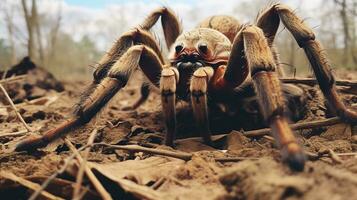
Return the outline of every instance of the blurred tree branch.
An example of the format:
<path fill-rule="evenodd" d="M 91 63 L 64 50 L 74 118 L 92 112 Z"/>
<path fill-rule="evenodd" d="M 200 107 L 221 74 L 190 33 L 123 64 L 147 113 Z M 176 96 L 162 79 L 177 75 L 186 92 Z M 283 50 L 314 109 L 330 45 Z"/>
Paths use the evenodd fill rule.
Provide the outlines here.
<path fill-rule="evenodd" d="M 339 7 L 339 12 L 342 24 L 344 37 L 343 39 L 344 43 L 343 64 L 346 65 L 347 65 L 348 61 L 348 53 L 350 48 L 349 47 L 350 38 L 349 29 L 349 24 L 347 14 L 346 8 L 347 10 L 347 4 L 346 0 L 334 0 L 335 4 L 337 4 L 340 8 Z"/>
<path fill-rule="evenodd" d="M 28 33 L 28 42 L 27 46 L 28 50 L 28 56 L 32 59 L 34 59 L 35 52 L 33 51 L 35 50 L 34 45 L 34 30 L 33 19 L 29 12 L 27 5 L 26 0 L 21 0 L 23 11 Z"/>
<path fill-rule="evenodd" d="M 8 34 L 10 46 L 11 56 L 11 65 L 14 65 L 16 62 L 16 53 L 15 49 L 14 32 L 13 14 L 13 8 L 12 6 L 10 11 L 9 11 L 6 9 L 4 9 L 5 16 L 5 20 L 7 24 Z"/>
<path fill-rule="evenodd" d="M 42 65 L 44 62 L 44 52 L 42 42 L 42 36 L 39 22 L 39 18 L 38 16 L 36 0 L 32 0 L 32 12 L 31 16 L 33 21 L 34 28 L 35 27 L 37 39 L 38 45 L 38 47 L 40 62 Z"/>
<path fill-rule="evenodd" d="M 357 64 L 356 45 L 356 31 L 355 18 L 357 15 L 357 2 L 353 1 L 343 0 L 334 0 L 335 6 L 336 4 L 338 11 L 339 9 L 339 14 L 343 31 L 343 36 L 344 46 L 343 55 L 343 59 L 342 61 L 344 65 L 348 65 L 350 58 L 352 59 L 352 63 L 355 65 Z"/>
<path fill-rule="evenodd" d="M 53 58 L 55 50 L 54 52 L 54 50 L 57 42 L 58 34 L 60 28 L 62 17 L 62 8 L 60 5 L 59 10 L 57 16 L 56 22 L 55 22 L 53 27 L 52 28 L 50 32 L 50 42 L 49 47 L 50 45 L 49 55 L 48 59 L 51 60 Z"/>
<path fill-rule="evenodd" d="M 26 0 L 21 0 L 22 10 L 23 8 L 24 17 L 26 24 L 28 36 L 27 42 L 28 56 L 33 60 L 37 60 L 41 65 L 47 64 L 49 60 L 53 58 L 54 51 L 56 44 L 62 16 L 61 15 L 61 6 L 58 12 L 56 20 L 54 23 L 50 23 L 45 25 L 41 23 L 41 19 L 37 7 L 37 0 L 31 0 L 31 12 Z M 41 27 L 46 26 L 50 30 L 48 34 L 47 41 L 43 38 Z M 45 49 L 43 41 L 45 41 L 46 47 L 46 55 L 45 53 Z"/>

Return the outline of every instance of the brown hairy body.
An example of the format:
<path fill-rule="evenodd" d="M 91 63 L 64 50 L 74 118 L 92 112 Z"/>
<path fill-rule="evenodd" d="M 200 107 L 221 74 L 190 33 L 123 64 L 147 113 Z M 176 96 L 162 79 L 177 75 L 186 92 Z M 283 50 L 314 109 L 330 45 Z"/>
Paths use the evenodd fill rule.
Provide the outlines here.
<path fill-rule="evenodd" d="M 173 146 L 176 132 L 176 110 L 175 106 L 178 99 L 191 102 L 198 129 L 205 143 L 211 144 L 208 114 L 208 100 L 230 106 L 246 96 L 240 96 L 238 91 L 252 90 L 258 101 L 261 114 L 266 122 L 272 129 L 273 134 L 281 150 L 283 159 L 293 170 L 300 170 L 304 168 L 305 156 L 287 122 L 285 101 L 292 97 L 297 97 L 303 93 L 299 88 L 291 85 L 282 85 L 279 80 L 279 76 L 284 76 L 279 66 L 279 59 L 273 44 L 280 20 L 292 34 L 301 48 L 303 48 L 310 62 L 320 87 L 331 107 L 335 108 L 336 114 L 344 120 L 353 122 L 357 122 L 357 113 L 346 108 L 337 94 L 332 73 L 322 48 L 309 27 L 286 6 L 281 4 L 275 4 L 262 11 L 254 25 L 240 25 L 237 19 L 227 16 L 216 16 L 208 18 L 193 30 L 182 33 L 181 25 L 171 10 L 166 8 L 161 8 L 151 13 L 138 28 L 124 33 L 114 44 L 110 51 L 103 56 L 96 69 L 93 82 L 84 93 L 76 107 L 75 116 L 55 129 L 51 130 L 40 137 L 26 139 L 17 145 L 17 150 L 28 150 L 44 146 L 56 138 L 74 128 L 89 122 L 127 82 L 136 69 L 140 68 L 151 83 L 160 89 L 164 122 L 166 126 L 166 145 Z M 167 64 L 160 51 L 157 43 L 148 30 L 161 18 L 167 46 L 170 50 Z M 133 105 L 134 109 L 148 97 L 148 87 L 144 85 L 141 90 L 143 96 Z"/>

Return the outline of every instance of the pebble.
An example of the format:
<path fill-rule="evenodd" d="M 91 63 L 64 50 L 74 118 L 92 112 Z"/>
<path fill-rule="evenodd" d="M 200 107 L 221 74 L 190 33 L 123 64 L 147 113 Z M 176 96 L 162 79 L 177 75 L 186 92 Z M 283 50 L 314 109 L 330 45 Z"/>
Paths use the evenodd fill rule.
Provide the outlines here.
<path fill-rule="evenodd" d="M 356 143 L 357 145 L 357 135 L 353 135 L 351 138 L 352 143 Z"/>
<path fill-rule="evenodd" d="M 131 135 L 134 136 L 142 132 L 144 132 L 144 128 L 140 126 L 136 125 L 134 125 L 133 127 L 132 125 L 131 131 Z"/>

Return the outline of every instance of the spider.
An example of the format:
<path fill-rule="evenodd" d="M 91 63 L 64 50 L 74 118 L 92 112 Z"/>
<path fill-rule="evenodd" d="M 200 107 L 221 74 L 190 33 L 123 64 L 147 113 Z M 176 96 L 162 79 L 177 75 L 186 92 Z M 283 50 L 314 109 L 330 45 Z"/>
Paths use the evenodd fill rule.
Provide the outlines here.
<path fill-rule="evenodd" d="M 279 79 L 283 74 L 279 67 L 279 59 L 273 43 L 280 21 L 291 33 L 300 47 L 304 49 L 322 91 L 329 104 L 334 110 L 337 116 L 346 121 L 355 123 L 357 119 L 357 112 L 348 109 L 342 102 L 336 91 L 333 75 L 321 44 L 315 40 L 314 32 L 287 6 L 279 3 L 268 7 L 259 14 L 255 24 L 241 26 L 237 20 L 228 16 L 213 16 L 204 21 L 196 28 L 190 31 L 182 33 L 181 25 L 172 10 L 166 7 L 155 10 L 136 28 L 121 35 L 110 50 L 102 57 L 93 75 L 94 79 L 92 83 L 85 91 L 76 107 L 75 116 L 58 127 L 49 131 L 42 136 L 28 138 L 18 144 L 16 150 L 29 150 L 44 146 L 74 128 L 88 123 L 128 81 L 135 70 L 139 68 L 150 82 L 160 90 L 161 96 L 164 121 L 166 129 L 165 144 L 173 147 L 176 130 L 176 111 L 175 104 L 178 99 L 187 101 L 191 103 L 194 117 L 199 131 L 205 143 L 211 143 L 208 115 L 208 102 L 231 104 L 239 101 L 240 96 L 236 95 L 238 90 L 244 90 L 251 87 L 258 99 L 260 112 L 267 124 L 271 127 L 273 135 L 279 146 L 283 160 L 291 169 L 299 171 L 303 170 L 306 156 L 289 126 L 285 113 L 286 107 L 284 102 L 286 98 Z M 157 42 L 149 31 L 160 18 L 167 46 L 170 50 L 168 60 L 164 59 Z M 132 107 L 138 107 L 148 96 L 148 87 L 143 85 L 141 91 L 143 97 Z M 303 95 L 299 91 L 294 94 Z"/>

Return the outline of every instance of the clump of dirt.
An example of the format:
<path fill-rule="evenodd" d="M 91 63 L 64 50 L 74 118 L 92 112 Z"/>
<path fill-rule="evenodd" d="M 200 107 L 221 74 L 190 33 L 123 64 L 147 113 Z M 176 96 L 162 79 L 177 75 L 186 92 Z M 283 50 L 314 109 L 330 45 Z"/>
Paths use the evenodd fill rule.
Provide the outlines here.
<path fill-rule="evenodd" d="M 0 71 L 0 77 L 8 78 L 21 75 L 26 75 L 24 80 L 14 83 L 5 85 L 6 89 L 14 103 L 20 103 L 26 100 L 31 100 L 46 96 L 51 91 L 61 92 L 64 91 L 64 87 L 62 83 L 55 79 L 53 75 L 43 68 L 36 65 L 29 57 L 25 57 L 17 64 L 11 67 L 6 71 Z M 5 99 L 1 95 L 0 102 L 7 104 Z"/>
<path fill-rule="evenodd" d="M 225 187 L 228 193 L 221 199 L 308 199 L 350 199 L 357 196 L 357 177 L 355 173 L 335 166 L 328 165 L 322 161 L 308 162 L 305 171 L 301 173 L 294 173 L 282 165 L 269 158 L 263 158 L 256 161 L 243 161 L 226 169 L 227 172 L 221 176 L 220 181 Z M 354 167 L 357 167 L 357 158 L 350 161 L 354 163 Z"/>

